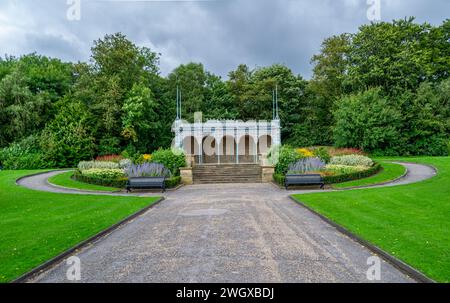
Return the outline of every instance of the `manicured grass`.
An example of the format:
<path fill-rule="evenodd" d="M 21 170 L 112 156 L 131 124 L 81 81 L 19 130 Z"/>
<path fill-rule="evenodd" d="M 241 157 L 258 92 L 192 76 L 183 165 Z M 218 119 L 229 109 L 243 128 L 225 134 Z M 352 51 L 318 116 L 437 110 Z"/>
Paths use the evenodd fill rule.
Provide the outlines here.
<path fill-rule="evenodd" d="M 413 184 L 393 187 L 354 190 L 325 193 L 298 195 L 293 196 L 298 200 L 331 219 L 356 234 L 369 241 L 414 267 L 433 279 L 443 282 L 450 282 L 450 157 L 426 157 L 422 158 L 408 158 L 404 161 L 430 164 L 438 168 L 438 175 L 428 180 Z"/>
<path fill-rule="evenodd" d="M 364 186 L 382 183 L 394 180 L 400 177 L 405 173 L 406 169 L 401 165 L 384 161 L 379 161 L 383 169 L 377 174 L 367 178 L 346 182 L 341 183 L 333 184 L 333 188 L 342 188 L 360 186 Z"/>
<path fill-rule="evenodd" d="M 117 188 L 101 186 L 82 182 L 72 179 L 73 171 L 68 171 L 70 172 L 65 172 L 51 177 L 47 180 L 52 184 L 62 186 L 64 187 L 77 189 L 95 191 L 106 191 L 110 192 L 117 191 L 121 190 Z"/>
<path fill-rule="evenodd" d="M 157 201 L 158 197 L 125 197 L 85 195 L 58 194 L 31 190 L 15 184 L 15 180 L 20 177 L 37 172 L 38 171 L 0 171 L 0 282 L 10 281 L 82 241 L 116 223 L 122 219 Z"/>

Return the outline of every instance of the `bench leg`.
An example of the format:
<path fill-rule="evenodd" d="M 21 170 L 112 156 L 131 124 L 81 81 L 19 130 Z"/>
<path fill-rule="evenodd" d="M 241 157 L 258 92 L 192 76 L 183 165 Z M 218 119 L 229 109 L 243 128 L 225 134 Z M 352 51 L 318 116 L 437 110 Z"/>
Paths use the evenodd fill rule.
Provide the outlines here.
<path fill-rule="evenodd" d="M 320 187 L 320 189 L 324 189 L 324 185 L 326 184 L 322 183 Z"/>

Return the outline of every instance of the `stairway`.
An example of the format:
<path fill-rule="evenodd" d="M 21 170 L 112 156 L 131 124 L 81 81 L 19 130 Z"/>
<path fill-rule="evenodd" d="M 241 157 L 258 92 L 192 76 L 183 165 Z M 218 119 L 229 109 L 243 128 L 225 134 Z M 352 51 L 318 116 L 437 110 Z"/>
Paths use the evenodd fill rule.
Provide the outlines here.
<path fill-rule="evenodd" d="M 203 165 L 196 165 L 193 169 L 193 180 L 194 184 L 226 183 L 261 183 L 262 181 L 261 174 L 262 176 L 262 170 L 259 164 L 207 164 Z"/>

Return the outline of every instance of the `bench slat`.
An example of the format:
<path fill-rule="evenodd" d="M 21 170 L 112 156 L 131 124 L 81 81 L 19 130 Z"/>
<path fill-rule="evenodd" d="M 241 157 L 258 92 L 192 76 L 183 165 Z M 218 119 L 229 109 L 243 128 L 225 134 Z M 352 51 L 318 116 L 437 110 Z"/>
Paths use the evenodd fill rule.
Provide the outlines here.
<path fill-rule="evenodd" d="M 321 188 L 323 188 L 324 184 L 322 176 L 319 174 L 306 174 L 302 175 L 296 174 L 292 174 L 290 175 L 286 175 L 285 180 L 285 185 L 286 189 L 287 189 L 289 185 L 321 185 Z"/>

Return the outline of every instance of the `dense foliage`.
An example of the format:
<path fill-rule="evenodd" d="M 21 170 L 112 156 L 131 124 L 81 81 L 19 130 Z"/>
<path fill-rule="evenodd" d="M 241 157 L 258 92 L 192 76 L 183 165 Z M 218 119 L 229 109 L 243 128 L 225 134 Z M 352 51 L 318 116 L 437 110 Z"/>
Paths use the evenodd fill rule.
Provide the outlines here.
<path fill-rule="evenodd" d="M 16 58 L 7 56 L 0 59 L 0 164 L 6 168 L 70 167 L 82 160 L 91 160 L 97 156 L 119 154 L 136 159 L 141 155 L 169 147 L 172 140 L 171 125 L 175 117 L 175 103 L 176 87 L 180 87 L 183 99 L 182 118 L 192 121 L 194 112 L 201 111 L 204 119 L 272 119 L 272 90 L 278 88 L 283 143 L 298 146 L 335 145 L 339 147 L 358 148 L 373 154 L 406 155 L 447 155 L 450 147 L 450 19 L 437 26 L 416 23 L 413 18 L 388 22 L 381 22 L 364 25 L 354 34 L 343 34 L 325 39 L 320 52 L 312 57 L 313 77 L 307 81 L 282 64 L 252 69 L 245 65 L 240 65 L 230 73 L 226 81 L 206 70 L 200 62 L 180 65 L 164 78 L 159 73 L 159 55 L 146 47 L 138 47 L 120 33 L 106 36 L 94 42 L 90 61 L 86 63 L 66 63 L 59 60 L 33 54 Z"/>

